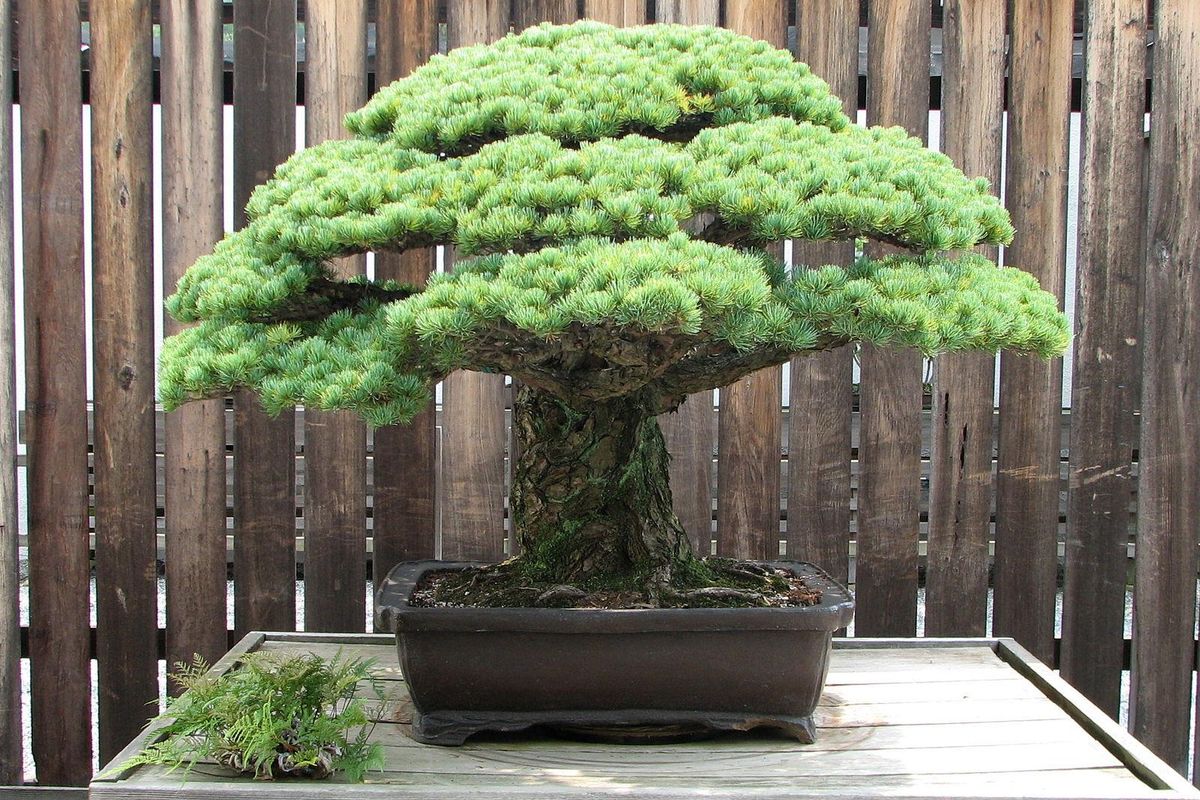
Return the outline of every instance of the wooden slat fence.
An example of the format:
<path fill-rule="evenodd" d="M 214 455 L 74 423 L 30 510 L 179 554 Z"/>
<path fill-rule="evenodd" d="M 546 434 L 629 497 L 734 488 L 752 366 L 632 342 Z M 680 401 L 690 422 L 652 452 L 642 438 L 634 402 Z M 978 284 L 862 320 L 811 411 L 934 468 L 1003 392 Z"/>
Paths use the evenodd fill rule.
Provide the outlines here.
<path fill-rule="evenodd" d="M 8 366 L 0 390 L 0 784 L 20 782 L 22 744 L 30 744 L 41 785 L 76 786 L 133 734 L 157 694 L 159 659 L 217 658 L 227 646 L 227 570 L 232 569 L 235 629 L 295 627 L 298 545 L 306 584 L 305 628 L 363 630 L 367 559 L 376 578 L 399 559 L 436 556 L 496 559 L 513 550 L 505 535 L 509 388 L 500 376 L 456 374 L 414 426 L 369 432 L 344 414 L 263 415 L 252 397 L 201 402 L 164 416 L 150 402 L 155 280 L 166 288 L 222 235 L 224 72 L 232 55 L 233 199 L 236 225 L 247 197 L 296 146 L 297 79 L 304 72 L 306 142 L 342 135 L 337 120 L 374 86 L 405 75 L 445 47 L 494 40 L 516 25 L 588 15 L 620 25 L 659 21 L 718 24 L 794 47 L 856 112 L 862 84 L 868 122 L 900 125 L 926 137 L 930 107 L 941 107 L 941 147 L 970 173 L 1001 179 L 1019 238 L 999 255 L 1065 295 L 1072 65 L 1083 47 L 1077 322 L 1070 416 L 1063 414 L 1060 364 L 1003 356 L 997 411 L 991 357 L 939 358 L 930 392 L 916 354 L 863 350 L 857 396 L 850 348 L 789 364 L 790 405 L 783 407 L 780 369 L 692 399 L 664 423 L 673 449 L 677 507 L 699 549 L 724 553 L 809 557 L 858 582 L 858 634 L 916 634 L 923 568 L 925 633 L 973 635 L 988 631 L 988 586 L 995 587 L 991 632 L 1012 635 L 1043 659 L 1054 660 L 1058 571 L 1064 570 L 1061 663 L 1065 675 L 1108 712 L 1117 714 L 1130 643 L 1123 634 L 1131 536 L 1137 530 L 1130 726 L 1156 753 L 1185 768 L 1194 679 L 1200 432 L 1197 421 L 1200 231 L 1194 199 L 1200 192 L 1200 9 L 1188 0 L 1159 0 L 1149 16 L 1136 0 L 1094 0 L 1077 10 L 1055 0 L 658 0 L 486 0 L 158 1 L 21 3 L 0 0 L 0 63 L 15 24 L 20 85 L 20 282 L 15 282 L 8 102 L 0 95 L 0 357 Z M 431 250 L 345 261 L 338 270 L 413 281 L 453 264 L 453 253 Z M 152 26 L 158 26 L 162 180 L 162 277 L 152 269 Z M 852 247 L 794 244 L 780 251 L 796 268 L 849 261 Z M 13 613 L 19 585 L 17 512 L 27 515 L 28 628 Z M 32 742 L 26 742 L 20 718 L 18 644 L 30 659 Z M 23 453 L 18 453 L 15 357 L 24 348 Z M 90 130 L 82 124 L 81 36 L 88 36 Z M 1149 149 L 1144 142 L 1148 36 L 1154 39 Z M 85 349 L 85 253 L 91 252 L 91 353 Z M 166 586 L 166 631 L 155 620 L 159 557 Z M 84 169 L 91 175 L 91 238 L 85 247 Z M 94 557 L 98 623 L 91 629 L 87 595 Z M 15 509 L 18 467 L 29 486 L 24 508 Z M 100 737 L 91 742 L 92 692 L 98 697 Z M 24 314 L 24 339 L 15 335 L 13 304 Z M 942 83 L 929 81 L 932 40 Z M 90 358 L 94 396 L 84 381 Z"/>

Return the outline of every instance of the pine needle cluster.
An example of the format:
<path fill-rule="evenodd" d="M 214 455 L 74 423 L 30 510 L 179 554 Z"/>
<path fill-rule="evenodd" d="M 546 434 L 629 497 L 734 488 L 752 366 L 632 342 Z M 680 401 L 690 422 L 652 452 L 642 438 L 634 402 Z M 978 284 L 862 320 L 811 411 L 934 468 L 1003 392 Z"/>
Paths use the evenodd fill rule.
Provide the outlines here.
<path fill-rule="evenodd" d="M 255 388 L 270 411 L 297 405 L 355 410 L 376 426 L 407 420 L 425 406 L 435 383 L 455 368 L 505 372 L 572 403 L 585 403 L 650 389 L 669 407 L 688 392 L 718 386 L 792 354 L 857 342 L 916 347 L 926 352 L 1009 349 L 1052 356 L 1065 349 L 1068 328 L 1056 302 L 1027 274 L 971 254 L 950 258 L 947 252 L 1012 241 L 1009 217 L 983 179 L 968 179 L 947 159 L 898 129 L 851 125 L 824 83 L 786 52 L 724 30 L 657 25 L 623 30 L 589 22 L 566 26 L 540 26 L 492 45 L 459 49 L 386 88 L 346 122 L 356 137 L 300 151 L 255 192 L 247 208 L 248 224 L 188 270 L 167 306 L 176 319 L 201 323 L 166 341 L 159 374 L 166 407 L 240 386 Z M 436 275 L 423 287 L 335 279 L 327 264 L 341 254 L 453 244 L 460 260 L 451 274 Z M 881 240 L 906 252 L 849 267 L 797 265 L 789 276 L 765 248 L 781 240 Z"/>
<path fill-rule="evenodd" d="M 141 765 L 161 765 L 190 771 L 203 762 L 213 762 L 261 780 L 289 777 L 325 778 L 339 771 L 352 781 L 361 781 L 369 769 L 382 769 L 383 755 L 381 745 L 369 742 L 370 724 L 364 701 L 355 697 L 361 683 L 379 690 L 370 673 L 371 663 L 360 659 L 323 659 L 314 655 L 279 657 L 269 653 L 250 653 L 231 671 L 214 677 L 200 657 L 191 665 L 180 665 L 173 676 L 186 693 L 168 700 L 159 739 L 121 766 L 122 770 Z"/>

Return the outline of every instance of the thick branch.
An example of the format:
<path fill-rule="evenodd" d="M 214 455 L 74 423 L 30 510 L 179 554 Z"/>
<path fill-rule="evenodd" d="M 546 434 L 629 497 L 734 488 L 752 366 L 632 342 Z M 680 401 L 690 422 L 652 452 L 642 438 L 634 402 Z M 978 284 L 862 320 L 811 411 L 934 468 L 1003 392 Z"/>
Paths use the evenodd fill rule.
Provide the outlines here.
<path fill-rule="evenodd" d="M 351 283 L 331 280 L 327 278 L 316 278 L 310 282 L 304 294 L 291 298 L 285 303 L 272 309 L 270 313 L 250 317 L 247 321 L 259 323 L 302 322 L 318 321 L 340 310 L 358 307 L 363 301 L 370 300 L 386 303 L 404 299 L 418 293 L 419 289 L 410 285 L 390 290 L 377 284 L 365 283 Z"/>
<path fill-rule="evenodd" d="M 748 229 L 731 226 L 723 217 L 716 216 L 695 234 L 695 239 L 725 246 L 746 246 L 761 247 L 773 242 L 755 236 Z M 896 237 L 873 233 L 869 234 L 844 228 L 831 231 L 829 236 L 820 241 L 848 241 L 858 238 L 867 238 L 873 241 L 893 246 L 909 252 L 921 252 L 920 248 L 913 247 L 911 243 L 906 243 Z M 783 237 L 801 241 L 814 241 L 795 237 Z"/>
<path fill-rule="evenodd" d="M 649 388 L 659 396 L 659 413 L 675 410 L 689 394 L 729 385 L 746 375 L 761 369 L 786 363 L 796 353 L 786 348 L 764 348 L 740 353 L 725 343 L 713 343 L 671 365 Z M 804 353 L 830 350 L 849 342 L 843 338 L 823 338 Z"/>

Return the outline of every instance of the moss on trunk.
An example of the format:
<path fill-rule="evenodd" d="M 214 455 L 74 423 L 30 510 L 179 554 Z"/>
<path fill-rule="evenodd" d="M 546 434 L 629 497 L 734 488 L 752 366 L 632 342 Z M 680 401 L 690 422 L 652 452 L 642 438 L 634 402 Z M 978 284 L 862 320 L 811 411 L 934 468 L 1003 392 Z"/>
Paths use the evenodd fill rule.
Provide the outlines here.
<path fill-rule="evenodd" d="M 522 549 L 519 561 L 523 573 L 532 580 L 594 588 L 645 588 L 654 597 L 671 584 L 691 583 L 707 569 L 693 556 L 688 539 L 672 508 L 668 472 L 669 456 L 655 415 L 656 407 L 648 398 L 638 395 L 587 405 L 585 410 L 575 409 L 550 395 L 525 385 L 518 393 L 514 408 L 514 426 L 524 446 L 515 466 L 510 503 L 514 530 Z"/>

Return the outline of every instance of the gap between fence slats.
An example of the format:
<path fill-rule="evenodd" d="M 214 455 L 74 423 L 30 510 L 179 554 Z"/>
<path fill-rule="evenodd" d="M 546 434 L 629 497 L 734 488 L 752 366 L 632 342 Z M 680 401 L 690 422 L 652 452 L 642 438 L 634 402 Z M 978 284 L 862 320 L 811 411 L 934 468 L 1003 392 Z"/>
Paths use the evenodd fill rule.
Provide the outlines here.
<path fill-rule="evenodd" d="M 1000 360 L 1000 421 L 996 510 L 997 526 L 993 628 L 996 635 L 1011 636 L 1044 661 L 1050 657 L 1054 632 L 1057 561 L 1055 554 L 1058 489 L 1058 436 L 1054 425 L 1061 407 L 1062 360 L 1003 353 Z M 1016 0 L 1012 5 L 1008 103 L 1006 201 L 1017 234 L 1004 256 L 1006 264 L 1035 274 L 1044 290 L 1063 298 L 1064 285 L 1072 33 L 1072 7 L 1056 0 Z"/>
<path fill-rule="evenodd" d="M 926 634 L 944 636 L 983 636 L 986 632 L 989 567 L 988 545 L 992 498 L 993 408 L 995 359 L 989 352 L 940 355 L 935 361 L 931 450 Z M 942 149 L 967 176 L 985 176 L 997 192 L 1000 184 L 1003 100 L 1005 0 L 950 0 L 944 7 L 942 109 Z M 990 260 L 999 257 L 996 246 L 978 248 Z"/>
<path fill-rule="evenodd" d="M 0 86 L 0 529 L 0 784 L 16 785 L 23 780 L 19 627 L 19 528 L 17 498 L 17 428 L 15 299 L 14 212 L 12 185 L 12 95 L 10 82 L 4 81 Z M 0 0 L 0 64 L 11 64 L 13 8 L 12 0 Z"/>
<path fill-rule="evenodd" d="M 1141 0 L 1096 0 L 1089 4 L 1086 30 L 1079 228 L 1071 404 L 1077 424 L 1072 427 L 1063 610 L 1063 676 L 1115 719 L 1120 707 L 1127 562 L 1125 551 L 1130 532 L 1129 506 L 1133 493 L 1132 457 L 1136 445 L 1134 419 L 1140 387 L 1141 289 L 1145 249 L 1144 139 L 1146 3 Z"/>
<path fill-rule="evenodd" d="M 295 553 L 294 414 L 287 412 L 268 418 L 255 394 L 242 388 L 234 393 L 234 522 L 241 536 L 235 537 L 235 627 L 240 634 L 250 630 L 292 630 L 295 626 Z M 253 189 L 266 180 L 295 149 L 296 0 L 241 0 L 234 6 L 234 193 L 235 229 L 245 224 L 244 207 Z"/>

